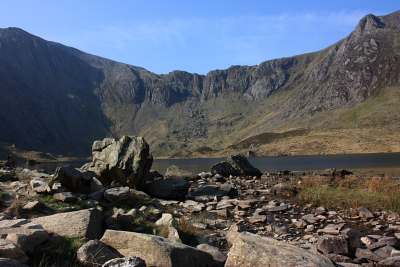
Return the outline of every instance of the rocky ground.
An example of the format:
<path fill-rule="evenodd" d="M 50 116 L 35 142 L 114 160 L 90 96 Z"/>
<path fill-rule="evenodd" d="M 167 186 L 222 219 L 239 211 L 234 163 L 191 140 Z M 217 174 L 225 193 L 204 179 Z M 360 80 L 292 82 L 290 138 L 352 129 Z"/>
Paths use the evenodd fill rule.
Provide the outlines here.
<path fill-rule="evenodd" d="M 373 213 L 367 209 L 360 207 L 357 211 L 341 210 L 328 210 L 322 206 L 298 205 L 297 195 L 304 177 L 312 174 L 286 172 L 255 175 L 224 175 L 208 172 L 193 174 L 172 166 L 164 176 L 154 171 L 150 172 L 147 183 L 142 192 L 117 183 L 105 187 L 98 179 L 90 177 L 90 190 L 84 193 L 65 188 L 68 183 L 59 173 L 73 173 L 81 182 L 86 171 L 65 167 L 64 172 L 58 171 L 54 176 L 44 171 L 31 171 L 20 168 L 12 169 L 3 168 L 0 187 L 3 206 L 0 221 L 2 236 L 0 247 L 0 263 L 4 266 L 102 266 L 107 260 L 137 256 L 146 261 L 147 266 L 348 266 L 400 266 L 400 217 L 398 213 L 383 211 Z M 82 241 L 77 252 L 71 253 L 61 261 L 53 259 L 46 261 L 44 254 L 37 254 L 45 248 L 57 243 L 58 238 L 78 239 Z M 226 165 L 213 168 L 222 173 L 227 170 Z M 163 256 L 154 251 L 164 251 Z"/>

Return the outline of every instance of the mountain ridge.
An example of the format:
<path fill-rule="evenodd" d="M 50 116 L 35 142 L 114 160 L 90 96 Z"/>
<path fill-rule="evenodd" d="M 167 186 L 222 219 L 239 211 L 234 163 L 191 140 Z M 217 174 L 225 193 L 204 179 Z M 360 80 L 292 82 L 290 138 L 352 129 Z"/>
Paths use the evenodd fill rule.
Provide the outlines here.
<path fill-rule="evenodd" d="M 71 47 L 47 41 L 16 28 L 0 29 L 0 91 L 2 95 L 0 115 L 0 141 L 15 145 L 22 148 L 76 156 L 88 156 L 92 142 L 107 136 L 118 137 L 127 134 L 142 135 L 148 141 L 155 156 L 164 157 L 186 150 L 188 156 L 202 156 L 195 151 L 207 147 L 205 156 L 219 155 L 224 149 L 249 137 L 268 132 L 283 132 L 305 128 L 315 130 L 342 127 L 340 116 L 336 127 L 334 120 L 327 115 L 354 108 L 372 98 L 377 97 L 389 87 L 395 98 L 400 79 L 399 60 L 400 54 L 399 43 L 395 40 L 399 37 L 400 11 L 384 16 L 366 15 L 350 35 L 327 48 L 313 53 L 266 61 L 256 66 L 232 66 L 228 69 L 211 71 L 206 75 L 177 71 L 159 75 L 142 68 L 91 55 Z M 351 126 L 363 126 L 362 121 Z M 266 155 L 259 147 L 259 155 Z"/>

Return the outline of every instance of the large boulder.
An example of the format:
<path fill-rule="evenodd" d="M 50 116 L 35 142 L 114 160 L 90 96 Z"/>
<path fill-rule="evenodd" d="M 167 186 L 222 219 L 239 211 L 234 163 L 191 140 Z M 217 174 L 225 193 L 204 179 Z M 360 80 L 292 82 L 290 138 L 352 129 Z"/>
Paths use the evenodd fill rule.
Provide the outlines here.
<path fill-rule="evenodd" d="M 211 172 L 214 174 L 219 174 L 226 177 L 231 175 L 236 176 L 242 175 L 251 176 L 261 176 L 262 174 L 260 170 L 252 166 L 248 161 L 244 155 L 240 154 L 235 154 L 235 155 L 228 156 L 227 161 L 221 162 L 216 164 L 211 167 Z"/>
<path fill-rule="evenodd" d="M 90 187 L 92 178 L 98 176 L 95 172 L 87 170 L 75 168 L 69 165 L 64 166 L 56 168 L 54 176 L 54 180 L 59 182 L 69 190 L 73 192 L 78 192 L 85 193 L 90 192 Z"/>
<path fill-rule="evenodd" d="M 321 254 L 294 246 L 281 241 L 245 232 L 244 232 L 237 235 L 232 247 L 229 252 L 225 267 L 242 266 L 260 266 L 283 267 L 293 267 L 298 266 L 317 267 L 321 266 L 328 267 L 336 266 L 328 258 Z"/>
<path fill-rule="evenodd" d="M 146 181 L 147 174 L 149 173 L 153 160 L 152 156 L 149 152 L 149 146 L 143 137 L 127 136 L 123 136 L 121 139 L 117 140 L 110 138 L 106 138 L 102 141 L 95 141 L 92 147 L 93 162 L 83 167 L 85 169 L 93 171 L 98 175 L 104 183 L 109 184 L 115 180 L 126 186 L 139 190 L 142 189 Z"/>
<path fill-rule="evenodd" d="M 74 238 L 86 238 L 90 240 L 95 239 L 101 238 L 103 234 L 105 229 L 105 225 L 103 220 L 103 216 L 101 211 L 95 208 L 89 209 L 63 213 L 31 219 L 32 221 L 43 226 L 43 228 L 49 232 L 54 233 L 60 236 Z"/>
<path fill-rule="evenodd" d="M 165 179 L 161 180 L 157 180 L 146 184 L 145 191 L 154 197 L 164 199 L 180 199 L 186 196 L 190 187 L 190 185 L 187 180 L 183 179 Z"/>
<path fill-rule="evenodd" d="M 173 266 L 189 266 L 193 267 L 202 266 L 213 266 L 213 257 L 209 254 L 187 245 L 169 240 L 169 239 L 153 235 L 131 232 L 107 230 L 104 234 L 100 241 L 113 248 L 125 257 L 135 256 L 144 260 L 148 266 L 168 267 Z"/>

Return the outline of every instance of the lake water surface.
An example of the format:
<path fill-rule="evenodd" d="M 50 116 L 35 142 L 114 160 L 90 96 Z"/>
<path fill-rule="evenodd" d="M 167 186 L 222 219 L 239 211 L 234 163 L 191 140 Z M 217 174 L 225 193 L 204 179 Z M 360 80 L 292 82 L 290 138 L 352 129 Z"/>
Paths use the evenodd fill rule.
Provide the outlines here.
<path fill-rule="evenodd" d="M 277 170 L 304 171 L 313 171 L 318 172 L 329 168 L 344 169 L 351 171 L 358 175 L 371 176 L 381 173 L 396 177 L 400 177 L 400 153 L 377 153 L 373 154 L 351 154 L 329 155 L 288 156 L 252 157 L 248 158 L 249 162 L 255 167 L 259 169 L 263 172 L 273 172 Z M 151 168 L 164 175 L 168 167 L 175 165 L 190 172 L 195 173 L 206 172 L 210 171 L 212 165 L 227 159 L 225 158 L 212 158 L 202 159 L 155 159 Z M 32 166 L 26 165 L 26 168 L 33 169 L 45 169 L 53 173 L 57 167 L 68 165 L 75 167 L 80 167 L 86 162 L 52 162 L 50 163 L 44 163 Z"/>

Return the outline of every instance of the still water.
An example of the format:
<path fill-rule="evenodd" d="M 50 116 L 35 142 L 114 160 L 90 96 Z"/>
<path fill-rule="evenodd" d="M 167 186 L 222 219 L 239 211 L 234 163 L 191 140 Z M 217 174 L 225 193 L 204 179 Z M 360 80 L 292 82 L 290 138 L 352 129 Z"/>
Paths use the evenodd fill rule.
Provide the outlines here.
<path fill-rule="evenodd" d="M 344 169 L 351 171 L 358 175 L 368 176 L 372 176 L 383 173 L 395 177 L 400 177 L 400 153 L 377 153 L 375 154 L 351 154 L 329 155 L 288 156 L 253 157 L 248 159 L 251 164 L 263 172 L 273 172 L 277 170 L 304 171 L 313 171 L 318 172 L 329 168 Z M 225 158 L 210 158 L 206 159 L 158 159 L 154 160 L 152 169 L 164 175 L 168 167 L 175 165 L 190 172 L 195 173 L 206 172 L 210 171 L 212 165 L 227 159 Z M 45 169 L 53 173 L 57 167 L 68 165 L 75 167 L 80 167 L 86 162 L 59 162 L 55 163 L 51 162 L 32 166 L 26 165 L 26 168 L 33 169 Z"/>

